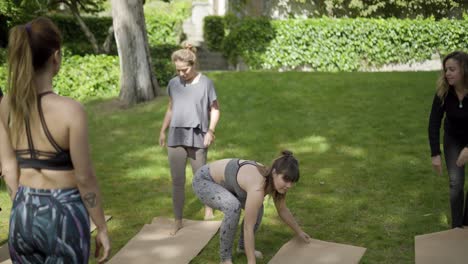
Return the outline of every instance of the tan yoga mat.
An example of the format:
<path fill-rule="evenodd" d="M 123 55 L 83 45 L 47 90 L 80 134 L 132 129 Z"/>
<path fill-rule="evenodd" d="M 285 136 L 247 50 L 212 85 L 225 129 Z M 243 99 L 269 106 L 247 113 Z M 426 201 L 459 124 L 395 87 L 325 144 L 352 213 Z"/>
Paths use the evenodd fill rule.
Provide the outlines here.
<path fill-rule="evenodd" d="M 96 228 L 96 226 L 91 219 L 90 217 L 90 232 L 93 232 Z M 105 215 L 105 221 L 108 222 L 112 217 L 113 216 L 107 215 Z"/>
<path fill-rule="evenodd" d="M 456 264 L 461 263 L 465 264 L 468 263 L 468 230 L 458 228 L 445 231 L 422 235 L 420 235 L 415 237 L 415 264 L 434 264 L 445 263 Z"/>
<path fill-rule="evenodd" d="M 173 219 L 162 218 L 158 218 L 153 219 L 152 224 L 144 226 L 139 233 L 128 242 L 108 263 L 111 264 L 126 264 L 130 263 L 147 264 L 184 264 L 188 263 L 195 257 L 196 257 L 203 248 L 216 233 L 220 226 L 221 221 L 203 221 L 183 220 L 183 228 L 178 231 L 174 237 L 170 235 L 173 225 Z"/>
<path fill-rule="evenodd" d="M 12 263 L 10 259 L 8 247 L 8 245 L 6 244 L 0 246 L 0 264 L 10 264 Z"/>
<path fill-rule="evenodd" d="M 279 251 L 275 255 L 268 263 L 271 264 L 283 264 L 287 263 L 302 264 L 307 264 L 311 263 L 318 264 L 354 264 L 359 263 L 367 248 L 335 243 L 312 239 L 310 243 L 305 243 L 297 237 L 295 237 L 281 247 Z"/>

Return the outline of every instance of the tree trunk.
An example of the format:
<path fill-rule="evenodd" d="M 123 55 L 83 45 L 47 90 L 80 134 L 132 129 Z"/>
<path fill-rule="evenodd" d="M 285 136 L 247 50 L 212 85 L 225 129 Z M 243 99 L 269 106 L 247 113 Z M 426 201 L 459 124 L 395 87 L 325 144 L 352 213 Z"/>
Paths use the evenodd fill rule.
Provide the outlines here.
<path fill-rule="evenodd" d="M 120 61 L 120 98 L 126 105 L 130 105 L 151 100 L 158 95 L 158 84 L 153 73 L 149 49 L 145 20 L 143 10 L 143 0 L 111 0 L 113 23 L 114 32 Z"/>
<path fill-rule="evenodd" d="M 105 54 L 109 54 L 110 52 L 111 47 L 114 34 L 113 26 L 110 26 L 108 30 L 108 34 L 102 46 L 102 50 Z"/>
<path fill-rule="evenodd" d="M 99 54 L 100 52 L 99 46 L 96 39 L 94 35 L 91 31 L 87 26 L 83 19 L 82 19 L 80 15 L 77 7 L 72 5 L 69 5 L 69 7 L 73 15 L 78 22 L 82 30 L 83 31 L 90 42 L 92 46 L 95 53 L 95 54 Z"/>

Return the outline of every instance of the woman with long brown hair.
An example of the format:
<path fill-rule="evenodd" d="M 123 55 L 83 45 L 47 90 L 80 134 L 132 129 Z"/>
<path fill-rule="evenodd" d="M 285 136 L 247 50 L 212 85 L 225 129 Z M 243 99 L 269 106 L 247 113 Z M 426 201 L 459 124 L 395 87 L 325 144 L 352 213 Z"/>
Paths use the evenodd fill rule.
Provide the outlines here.
<path fill-rule="evenodd" d="M 249 264 L 256 263 L 256 257 L 261 259 L 262 255 L 260 251 L 255 251 L 255 243 L 254 234 L 261 222 L 263 214 L 263 202 L 266 195 L 272 195 L 278 213 L 281 219 L 306 243 L 310 242 L 310 236 L 301 229 L 290 212 L 286 205 L 285 198 L 287 192 L 299 178 L 299 163 L 290 151 L 285 150 L 281 152 L 281 156 L 275 159 L 269 168 L 254 161 L 235 159 L 225 159 L 212 162 L 202 167 L 196 173 L 192 185 L 195 193 L 202 202 L 212 208 L 220 210 L 225 214 L 220 229 L 220 248 L 221 264 L 232 264 L 232 250 L 234 239 L 242 208 L 246 209 L 238 246 L 238 251 L 245 252 Z"/>
<path fill-rule="evenodd" d="M 11 258 L 14 263 L 88 263 L 90 247 L 89 215 L 97 227 L 96 244 L 96 255 L 102 248 L 102 254 L 98 262 L 104 262 L 110 254 L 110 244 L 101 202 L 101 195 L 90 159 L 86 113 L 79 103 L 69 98 L 61 96 L 53 92 L 53 79 L 60 69 L 61 61 L 61 36 L 59 30 L 50 19 L 40 17 L 26 24 L 13 27 L 10 32 L 8 46 L 8 79 L 6 93 L 0 108 L 0 113 L 3 126 L 7 128 L 9 136 L 9 142 L 1 138 L 0 145 L 2 149 L 11 147 L 15 152 L 20 171 L 14 172 L 14 160 L 1 158 L 4 176 L 13 200 L 8 240 Z M 8 148 L 1 152 L 8 153 Z"/>
<path fill-rule="evenodd" d="M 453 228 L 461 227 L 468 225 L 468 195 L 465 202 L 464 184 L 465 180 L 465 165 L 468 160 L 468 53 L 456 51 L 447 55 L 443 60 L 443 69 L 438 82 L 437 90 L 434 97 L 429 120 L 429 125 L 428 130 L 432 161 L 432 165 L 435 171 L 440 175 L 442 174 L 442 168 L 440 144 L 440 131 L 442 120 L 445 115 L 444 124 L 443 146 L 445 161 L 449 178 L 452 225 Z"/>

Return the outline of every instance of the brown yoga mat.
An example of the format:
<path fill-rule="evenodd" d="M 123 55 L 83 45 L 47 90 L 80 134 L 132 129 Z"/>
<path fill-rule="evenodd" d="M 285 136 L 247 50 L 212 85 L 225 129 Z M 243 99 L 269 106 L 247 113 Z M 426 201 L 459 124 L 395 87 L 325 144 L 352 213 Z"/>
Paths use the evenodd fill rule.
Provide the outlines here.
<path fill-rule="evenodd" d="M 126 264 L 130 263 L 147 264 L 185 264 L 190 262 L 203 248 L 216 233 L 220 226 L 221 221 L 203 221 L 183 220 L 184 227 L 177 232 L 175 236 L 171 236 L 170 233 L 174 223 L 172 219 L 162 218 L 159 217 L 154 219 L 150 225 L 145 225 L 138 234 L 129 241 L 108 263 L 111 264 Z"/>
<path fill-rule="evenodd" d="M 8 248 L 8 245 L 6 244 L 0 246 L 0 264 L 8 264 L 12 263 L 10 259 Z M 92 221 L 90 221 L 90 232 L 93 232 L 96 228 L 96 227 Z M 105 218 L 106 222 L 110 220 L 113 217 L 109 215 L 106 215 Z"/>
<path fill-rule="evenodd" d="M 366 250 L 366 248 L 335 243 L 312 239 L 310 243 L 305 243 L 297 237 L 295 237 L 281 247 L 280 249 L 270 261 L 269 264 L 282 264 L 286 263 L 303 264 L 307 264 L 311 263 L 318 264 L 355 264 L 359 262 Z"/>
<path fill-rule="evenodd" d="M 8 248 L 8 245 L 6 244 L 0 246 L 0 264 L 8 264 L 12 263 L 10 259 Z"/>
<path fill-rule="evenodd" d="M 434 264 L 445 263 L 456 264 L 461 263 L 466 264 L 468 261 L 468 230 L 458 228 L 445 231 L 422 235 L 420 235 L 415 237 L 415 264 Z"/>

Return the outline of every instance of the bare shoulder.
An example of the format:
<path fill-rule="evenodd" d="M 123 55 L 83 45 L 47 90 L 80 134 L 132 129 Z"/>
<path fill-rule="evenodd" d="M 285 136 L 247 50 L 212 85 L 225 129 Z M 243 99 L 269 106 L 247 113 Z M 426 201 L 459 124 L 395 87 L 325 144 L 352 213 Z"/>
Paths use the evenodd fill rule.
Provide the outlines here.
<path fill-rule="evenodd" d="M 247 191 L 250 189 L 255 190 L 259 190 L 259 189 L 263 190 L 265 179 L 258 169 L 257 166 L 250 164 L 246 164 L 239 169 L 237 180 L 241 188 Z"/>
<path fill-rule="evenodd" d="M 86 115 L 85 109 L 84 108 L 82 104 L 75 100 L 71 98 L 64 96 L 56 95 L 54 96 L 49 96 L 51 97 L 46 99 L 48 99 L 48 106 L 61 113 L 66 118 L 68 118 L 76 120 L 77 118 L 81 118 Z"/>

